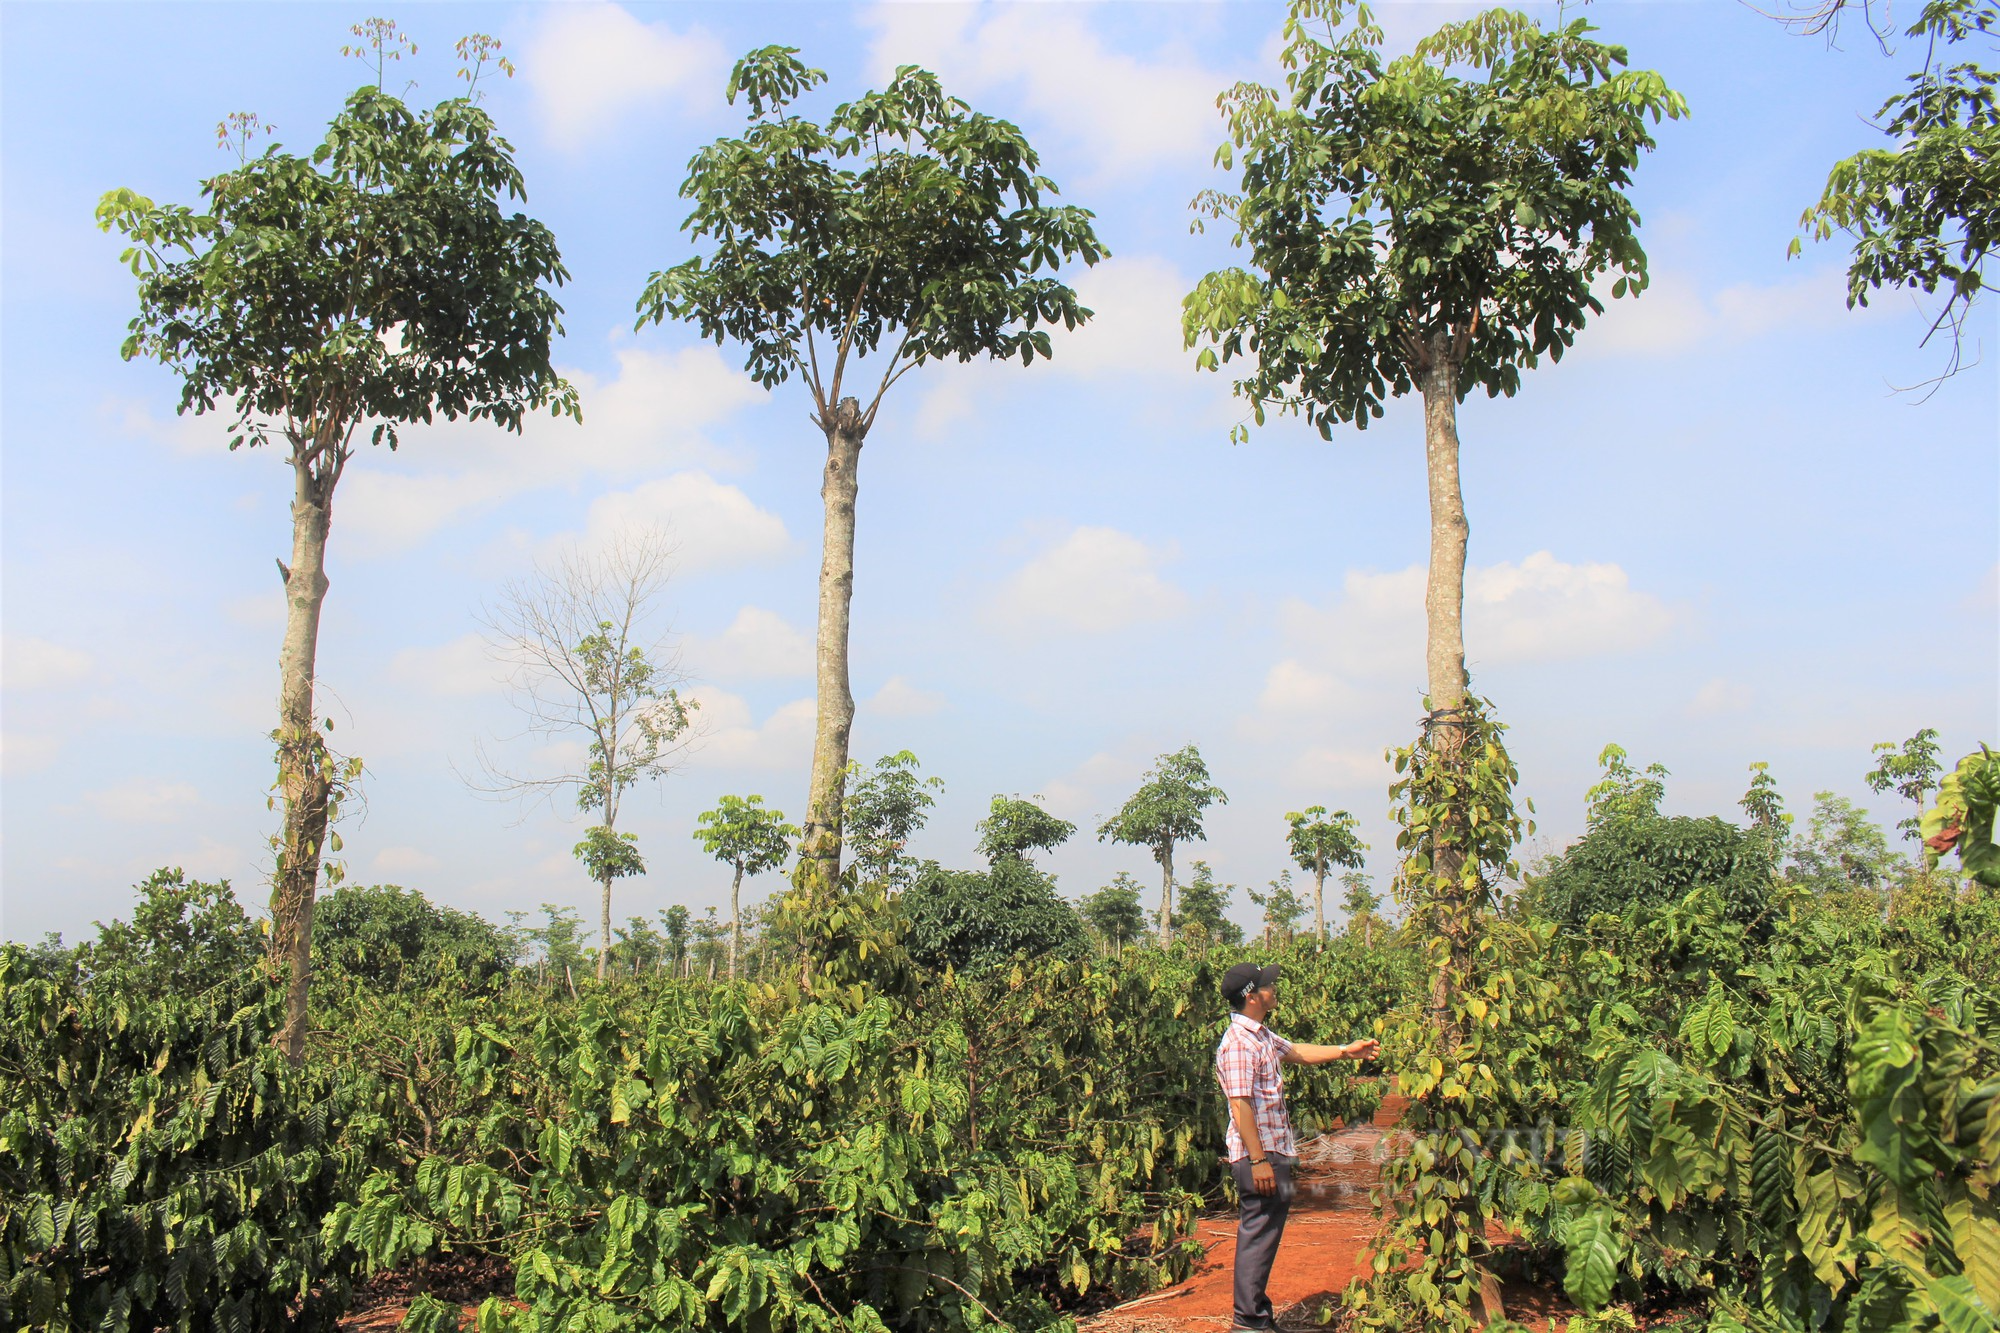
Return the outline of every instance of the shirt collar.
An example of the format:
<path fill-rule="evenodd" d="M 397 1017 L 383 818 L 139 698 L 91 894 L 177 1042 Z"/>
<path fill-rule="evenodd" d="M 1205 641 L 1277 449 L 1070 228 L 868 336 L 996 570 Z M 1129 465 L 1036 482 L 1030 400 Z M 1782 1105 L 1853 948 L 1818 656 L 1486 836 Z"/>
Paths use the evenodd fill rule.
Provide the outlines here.
<path fill-rule="evenodd" d="M 1267 1030 L 1259 1021 L 1251 1018 L 1239 1011 L 1233 1011 L 1231 1015 L 1231 1025 L 1241 1025 L 1254 1034 L 1261 1034 Z"/>

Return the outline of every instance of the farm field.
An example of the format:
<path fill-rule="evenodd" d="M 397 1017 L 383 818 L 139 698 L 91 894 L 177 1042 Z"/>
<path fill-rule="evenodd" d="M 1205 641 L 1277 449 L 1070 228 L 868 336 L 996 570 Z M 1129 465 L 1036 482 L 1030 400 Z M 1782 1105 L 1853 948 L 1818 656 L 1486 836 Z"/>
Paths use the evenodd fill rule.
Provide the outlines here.
<path fill-rule="evenodd" d="M 2000 1333 L 2000 401 L 1992 369 L 2000 0 L 1713 6 L 1278 3 L 667 5 L 590 1 L 340 15 L 323 6 L 0 6 L 0 348 L 0 1329 L 78 1333 Z"/>

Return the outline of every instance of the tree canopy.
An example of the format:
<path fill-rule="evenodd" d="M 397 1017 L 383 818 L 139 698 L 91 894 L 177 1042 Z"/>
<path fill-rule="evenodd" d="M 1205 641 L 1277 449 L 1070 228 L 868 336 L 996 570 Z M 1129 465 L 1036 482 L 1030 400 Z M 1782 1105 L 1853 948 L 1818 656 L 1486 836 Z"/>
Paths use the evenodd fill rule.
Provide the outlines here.
<path fill-rule="evenodd" d="M 1628 189 L 1639 156 L 1655 145 L 1647 124 L 1686 115 L 1686 104 L 1654 71 L 1628 70 L 1625 48 L 1597 42 L 1583 19 L 1547 31 L 1523 14 L 1495 9 L 1442 27 L 1403 58 L 1384 60 L 1380 32 L 1362 10 L 1343 34 L 1337 2 L 1296 3 L 1285 27 L 1285 90 L 1241 82 L 1221 98 L 1230 133 L 1217 161 L 1242 168 L 1241 192 L 1198 197 L 1197 208 L 1232 225 L 1253 266 L 1207 274 L 1184 302 L 1187 345 L 1206 339 L 1200 362 L 1211 369 L 1250 356 L 1255 362 L 1233 385 L 1261 425 L 1272 410 L 1300 414 L 1329 438 L 1336 422 L 1364 427 L 1383 414 L 1388 399 L 1410 393 L 1439 356 L 1456 364 L 1457 393 L 1514 394 L 1523 368 L 1562 357 L 1587 319 L 1604 309 L 1595 284 L 1609 273 L 1614 297 L 1644 290 L 1647 266 Z"/>
<path fill-rule="evenodd" d="M 1049 813 L 1030 801 L 995 794 L 988 816 L 976 826 L 979 834 L 977 849 L 992 864 L 1006 857 L 1028 861 L 1032 852 L 1053 850 L 1075 833 L 1076 826 Z"/>

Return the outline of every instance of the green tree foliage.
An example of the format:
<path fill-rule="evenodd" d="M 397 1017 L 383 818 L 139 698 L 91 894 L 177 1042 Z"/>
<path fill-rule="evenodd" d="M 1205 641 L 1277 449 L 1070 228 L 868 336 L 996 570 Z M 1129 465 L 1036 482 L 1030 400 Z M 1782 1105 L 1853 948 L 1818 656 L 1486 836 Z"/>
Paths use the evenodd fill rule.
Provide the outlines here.
<path fill-rule="evenodd" d="M 538 985 L 573 988 L 575 975 L 585 969 L 589 961 L 581 921 L 575 908 L 544 902 L 540 909 L 544 919 L 541 926 L 521 926 L 520 921 L 524 913 L 508 913 L 516 931 L 532 955 Z"/>
<path fill-rule="evenodd" d="M 613 949 L 613 968 L 636 978 L 665 964 L 668 942 L 644 917 L 635 915 L 628 918 L 626 925 L 616 931 L 617 941 Z"/>
<path fill-rule="evenodd" d="M 1843 230 L 1855 241 L 1848 274 L 1849 306 L 1866 306 L 1871 292 L 1884 288 L 1913 288 L 1930 295 L 1943 290 L 1947 299 L 1930 332 L 1949 326 L 1954 334 L 1949 373 L 1959 366 L 1959 330 L 1983 286 L 1983 269 L 2000 234 L 2000 194 L 1992 184 L 1996 160 L 2000 160 L 2000 109 L 1994 98 L 2000 72 L 1965 57 L 1967 45 L 1984 45 L 1989 52 L 2000 29 L 2000 5 L 1993 0 L 1927 0 L 1905 35 L 1925 53 L 1924 67 L 1907 77 L 1907 88 L 1884 102 L 1873 122 L 1894 147 L 1865 149 L 1834 164 L 1820 199 L 1799 222 L 1820 242 Z M 1837 19 L 1842 3 L 1825 6 L 1820 26 Z"/>
<path fill-rule="evenodd" d="M 945 786 L 939 777 L 919 778 L 920 761 L 908 750 L 881 757 L 864 778 L 858 766 L 850 770 L 849 778 L 860 778 L 846 789 L 844 821 L 847 846 L 851 849 L 860 879 L 865 883 L 878 883 L 897 890 L 908 887 L 920 863 L 906 851 L 909 841 L 924 826 L 937 792 Z"/>
<path fill-rule="evenodd" d="M 1054 850 L 1076 832 L 1074 823 L 1057 818 L 1030 801 L 996 795 L 992 800 L 988 816 L 976 826 L 979 837 L 976 849 L 993 865 L 1006 858 L 1029 860 L 1033 852 Z"/>
<path fill-rule="evenodd" d="M 1774 867 L 1782 861 L 1794 818 L 1784 807 L 1784 802 L 1766 762 L 1754 762 L 1749 767 L 1753 777 L 1749 786 L 1739 803 L 1749 821 L 1749 831 L 1765 845 L 1767 859 Z"/>
<path fill-rule="evenodd" d="M 1288 827 L 1287 849 L 1296 864 L 1314 877 L 1312 905 L 1315 934 L 1322 939 L 1326 938 L 1324 887 L 1327 875 L 1338 869 L 1354 869 L 1362 864 L 1366 845 L 1359 840 L 1355 817 L 1343 810 L 1329 814 L 1325 807 L 1316 805 L 1286 815 Z"/>
<path fill-rule="evenodd" d="M 720 797 L 717 807 L 698 816 L 694 835 L 709 855 L 732 867 L 729 975 L 732 980 L 738 977 L 742 934 L 740 891 L 743 879 L 781 867 L 801 830 L 785 822 L 782 811 L 764 808 L 762 796 L 754 794 L 746 798 L 730 795 Z"/>
<path fill-rule="evenodd" d="M 1817 892 L 1886 891 L 1892 882 L 1896 859 L 1881 828 L 1867 817 L 1867 811 L 1831 792 L 1817 792 L 1807 832 L 1795 841 L 1787 874 L 1795 881 Z"/>
<path fill-rule="evenodd" d="M 1773 871 L 1766 840 L 1717 817 L 1640 816 L 1600 821 L 1556 859 L 1539 879 L 1534 890 L 1537 910 L 1552 920 L 1576 927 L 1599 913 L 1619 914 L 1631 905 L 1665 906 L 1700 888 L 1714 891 L 1732 919 L 1749 923 L 1767 909 Z"/>
<path fill-rule="evenodd" d="M 168 990 L 203 991 L 228 983 L 240 982 L 264 949 L 263 935 L 236 899 L 228 882 L 189 881 L 180 868 L 161 868 L 133 888 L 137 898 L 130 920 L 98 924 L 97 938 L 76 948 L 72 960 L 85 976 L 135 994 Z"/>
<path fill-rule="evenodd" d="M 847 668 L 859 454 L 889 388 L 912 369 L 933 361 L 1050 357 L 1049 326 L 1075 327 L 1091 314 L 1051 272 L 1068 260 L 1093 264 L 1105 254 L 1086 210 L 1046 202 L 1057 192 L 1020 129 L 947 95 L 936 76 L 914 66 L 900 66 L 886 88 L 837 106 L 823 126 L 796 113 L 793 105 L 827 78 L 798 60 L 795 48 L 771 46 L 747 54 L 732 70 L 727 98 L 745 97 L 751 121 L 743 136 L 712 142 L 692 159 L 681 192 L 693 205 L 683 229 L 710 251 L 652 275 L 638 303 L 639 323 L 689 320 L 708 338 L 742 344 L 749 373 L 768 389 L 799 375 L 811 393 L 814 422 L 825 436 L 825 522 L 818 625 L 816 738 L 801 852 L 806 878 L 818 893 L 829 893 L 838 878 L 853 701 Z M 847 393 L 849 373 L 871 354 L 863 400 Z"/>
<path fill-rule="evenodd" d="M 1111 884 L 1103 886 L 1083 898 L 1078 906 L 1079 914 L 1114 956 L 1122 953 L 1125 944 L 1138 939 L 1144 929 L 1144 914 L 1141 902 L 1141 885 L 1126 872 L 1118 872 Z"/>
<path fill-rule="evenodd" d="M 1371 877 L 1361 870 L 1351 870 L 1342 874 L 1340 882 L 1346 891 L 1340 906 L 1346 915 L 1348 932 L 1352 934 L 1357 929 L 1361 930 L 1364 947 L 1373 948 L 1373 932 L 1380 919 L 1378 913 L 1383 901 L 1373 890 Z"/>
<path fill-rule="evenodd" d="M 667 956 L 667 962 L 675 975 L 681 975 L 685 968 L 692 925 L 691 915 L 685 906 L 676 904 L 659 912 Z"/>
<path fill-rule="evenodd" d="M 1117 814 L 1099 827 L 1097 838 L 1146 849 L 1162 870 L 1162 894 L 1157 922 L 1162 947 L 1170 942 L 1174 925 L 1174 852 L 1177 845 L 1192 840 L 1205 840 L 1204 813 L 1212 805 L 1227 804 L 1227 795 L 1211 781 L 1209 771 L 1196 746 L 1191 744 L 1178 751 L 1160 756 L 1139 787 Z"/>
<path fill-rule="evenodd" d="M 1307 913 L 1307 904 L 1292 887 L 1290 870 L 1286 870 L 1276 879 L 1270 882 L 1265 891 L 1247 890 L 1252 902 L 1262 909 L 1262 941 L 1266 949 L 1291 942 L 1300 919 Z"/>
<path fill-rule="evenodd" d="M 366 887 L 343 885 L 317 903 L 314 934 L 315 970 L 322 975 L 335 974 L 374 989 L 427 989 L 449 979 L 462 987 L 489 988 L 510 977 L 518 947 L 505 932 L 475 914 L 434 904 L 420 892 L 391 885 Z"/>
<path fill-rule="evenodd" d="M 1598 759 L 1604 776 L 1586 792 L 1586 818 L 1590 826 L 1622 820 L 1657 818 L 1669 771 L 1659 763 L 1650 764 L 1642 771 L 1633 769 L 1626 750 L 1614 743 L 1605 746 Z"/>
<path fill-rule="evenodd" d="M 155 203 L 128 189 L 112 190 L 98 204 L 98 223 L 132 242 L 123 257 L 138 280 L 139 307 L 123 355 L 158 360 L 182 378 L 180 412 L 233 414 L 231 446 L 283 448 L 293 474 L 291 562 L 278 562 L 288 601 L 282 653 L 276 795 L 285 808 L 272 898 L 273 950 L 293 970 L 284 1045 L 293 1060 L 303 1059 L 314 899 L 333 806 L 349 773 L 328 753 L 314 705 L 315 666 L 332 498 L 360 432 L 394 449 L 400 426 L 439 419 L 487 420 L 514 432 L 534 409 L 578 416 L 576 393 L 553 370 L 549 354 L 561 311 L 550 290 L 568 278 L 549 230 L 506 205 L 524 197 L 524 179 L 488 114 L 468 96 L 415 112 L 377 85 L 353 92 L 318 146 L 304 157 L 269 147 L 203 183 L 201 207 Z M 394 42 L 392 25 L 365 34 L 378 54 Z"/>
<path fill-rule="evenodd" d="M 1924 728 L 1898 746 L 1893 742 L 1879 742 L 1872 748 L 1878 762 L 1866 776 L 1870 789 L 1878 793 L 1894 793 L 1914 805 L 1913 815 L 1898 822 L 1897 827 L 1905 839 L 1921 842 L 1920 822 L 1931 792 L 1937 789 L 1941 774 L 1936 729 Z"/>
<path fill-rule="evenodd" d="M 1021 857 L 1001 856 L 984 872 L 948 871 L 928 862 L 899 901 L 909 921 L 908 949 L 912 959 L 927 968 L 977 969 L 1008 961 L 1015 957 L 1077 957 L 1089 952 L 1088 934 L 1075 908 L 1058 895 L 1055 880 Z"/>
<path fill-rule="evenodd" d="M 1243 929 L 1227 916 L 1235 886 L 1217 881 L 1208 862 L 1199 860 L 1193 863 L 1191 879 L 1181 894 L 1178 911 L 1173 924 L 1178 938 L 1190 939 L 1198 944 L 1236 945 L 1243 941 Z"/>

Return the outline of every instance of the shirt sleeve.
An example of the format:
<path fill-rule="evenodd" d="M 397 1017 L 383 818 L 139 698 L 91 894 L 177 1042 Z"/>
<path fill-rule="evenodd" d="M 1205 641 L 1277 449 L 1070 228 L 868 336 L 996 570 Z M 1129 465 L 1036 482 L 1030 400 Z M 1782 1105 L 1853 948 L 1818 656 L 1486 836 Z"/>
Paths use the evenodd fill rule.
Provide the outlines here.
<path fill-rule="evenodd" d="M 1291 1053 L 1294 1045 L 1286 1039 L 1266 1028 L 1267 1035 L 1277 1055 L 1282 1056 Z"/>
<path fill-rule="evenodd" d="M 1216 1070 L 1225 1098 L 1248 1098 L 1251 1094 L 1254 1075 L 1254 1060 L 1242 1042 L 1232 1041 L 1223 1044 L 1217 1051 Z"/>

